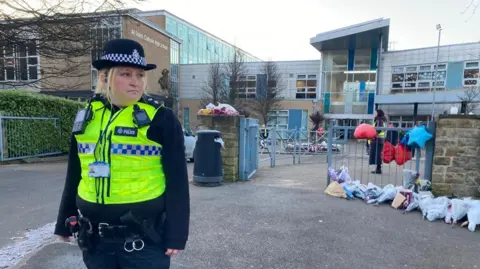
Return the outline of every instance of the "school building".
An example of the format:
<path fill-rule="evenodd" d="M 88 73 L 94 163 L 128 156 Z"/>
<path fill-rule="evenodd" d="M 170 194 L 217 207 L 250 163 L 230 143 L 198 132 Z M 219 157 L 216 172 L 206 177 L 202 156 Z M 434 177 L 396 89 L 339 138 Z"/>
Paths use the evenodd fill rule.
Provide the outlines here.
<path fill-rule="evenodd" d="M 414 122 L 429 120 L 433 108 L 432 104 L 435 99 L 435 115 L 443 113 L 453 105 L 459 106 L 461 96 L 465 88 L 480 86 L 480 42 L 463 44 L 443 45 L 439 47 L 422 48 L 398 51 L 389 51 L 390 20 L 382 18 L 318 34 L 310 39 L 310 44 L 320 52 L 321 59 L 309 61 L 276 62 L 281 72 L 281 80 L 284 87 L 282 105 L 284 109 L 270 112 L 271 118 L 268 125 L 280 129 L 310 128 L 308 115 L 317 110 L 323 112 L 326 118 L 336 120 L 339 125 L 356 126 L 362 122 L 371 120 L 376 107 L 382 108 L 389 117 L 390 121 L 404 127 L 413 126 Z M 203 93 L 202 88 L 208 80 L 209 64 L 181 64 L 180 97 L 183 114 L 183 122 L 185 126 L 195 126 L 197 113 Z M 262 62 L 246 63 L 247 74 L 244 78 L 247 87 L 241 98 L 253 98 L 263 84 L 258 82 L 262 72 Z"/>
<path fill-rule="evenodd" d="M 96 84 L 97 72 L 90 64 L 101 57 L 104 44 L 109 40 L 117 38 L 129 38 L 137 41 L 144 46 L 147 62 L 157 64 L 157 69 L 149 72 L 147 85 L 148 93 L 160 99 L 165 100 L 166 93 L 160 86 L 159 81 L 165 71 L 169 72 L 168 77 L 171 83 L 171 89 L 176 102 L 178 102 L 180 72 L 179 67 L 180 63 L 189 64 L 226 61 L 232 57 L 235 49 L 240 50 L 244 62 L 259 61 L 260 59 L 181 18 L 165 10 L 143 11 L 136 9 L 130 9 L 119 12 L 99 14 L 95 16 L 102 16 L 102 20 L 92 25 L 91 32 L 93 47 L 89 53 L 82 57 L 77 57 L 70 59 L 76 65 L 68 74 L 56 75 L 59 70 L 69 70 L 69 63 L 47 58 L 38 52 L 42 46 L 35 40 L 26 43 L 16 44 L 5 42 L 0 42 L 0 89 L 11 89 L 13 85 L 26 85 L 17 87 L 18 89 L 35 91 L 76 100 L 85 101 L 91 96 Z"/>
<path fill-rule="evenodd" d="M 435 115 L 448 111 L 452 105 L 458 105 L 465 87 L 480 87 L 480 42 L 448 45 L 399 51 L 389 50 L 390 20 L 382 18 L 318 34 L 306 41 L 320 52 L 320 58 L 307 61 L 284 61 L 276 62 L 280 72 L 280 83 L 283 89 L 282 93 L 281 110 L 270 112 L 269 126 L 279 129 L 309 128 L 309 114 L 317 110 L 323 112 L 326 118 L 336 120 L 339 125 L 355 126 L 364 121 L 371 121 L 375 107 L 383 108 L 391 121 L 403 126 L 412 126 L 415 121 L 424 121 L 429 119 L 433 111 Z M 197 114 L 203 94 L 202 89 L 208 80 L 209 63 L 224 63 L 232 59 L 236 47 L 220 38 L 165 10 L 145 11 L 131 9 L 119 14 L 109 14 L 108 20 L 92 27 L 93 48 L 89 54 L 71 60 L 83 67 L 78 74 L 72 73 L 65 78 L 45 77 L 50 66 L 55 65 L 57 69 L 64 63 L 55 62 L 40 55 L 41 46 L 33 41 L 21 44 L 13 44 L 6 42 L 0 43 L 0 89 L 8 89 L 15 83 L 34 83 L 35 87 L 23 87 L 26 89 L 77 100 L 87 100 L 96 86 L 97 71 L 92 68 L 91 62 L 101 57 L 103 45 L 110 39 L 123 37 L 137 40 L 145 47 L 147 61 L 156 64 L 159 68 L 149 73 L 147 88 L 149 93 L 160 99 L 165 99 L 166 92 L 162 90 L 159 83 L 163 73 L 168 70 L 174 101 L 179 105 L 180 119 L 186 128 L 195 127 Z M 247 75 L 241 78 L 246 86 L 238 95 L 242 98 L 253 98 L 265 83 L 261 83 L 263 61 L 248 52 L 241 50 L 247 71 Z M 432 104 L 435 100 L 434 112 Z"/>

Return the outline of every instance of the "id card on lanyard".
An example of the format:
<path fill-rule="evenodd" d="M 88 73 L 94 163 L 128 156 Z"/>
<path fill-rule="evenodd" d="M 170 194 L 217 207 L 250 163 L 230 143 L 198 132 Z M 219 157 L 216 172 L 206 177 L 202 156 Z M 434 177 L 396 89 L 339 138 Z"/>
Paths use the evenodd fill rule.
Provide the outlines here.
<path fill-rule="evenodd" d="M 122 110 L 120 110 L 110 119 L 105 128 L 101 133 L 99 138 L 95 147 L 95 151 L 94 153 L 96 162 L 91 163 L 88 167 L 88 171 L 89 177 L 96 178 L 110 178 L 110 164 L 103 161 L 97 161 L 99 159 L 104 159 L 103 153 L 105 145 L 108 142 L 106 138 L 108 129 L 110 125 L 116 118 L 120 114 Z M 98 159 L 98 153 L 102 157 Z M 102 142 L 105 141 L 105 143 Z"/>
<path fill-rule="evenodd" d="M 102 162 L 95 162 L 90 164 L 89 165 L 89 177 L 98 178 L 108 178 L 110 175 L 110 166 L 108 163 Z"/>

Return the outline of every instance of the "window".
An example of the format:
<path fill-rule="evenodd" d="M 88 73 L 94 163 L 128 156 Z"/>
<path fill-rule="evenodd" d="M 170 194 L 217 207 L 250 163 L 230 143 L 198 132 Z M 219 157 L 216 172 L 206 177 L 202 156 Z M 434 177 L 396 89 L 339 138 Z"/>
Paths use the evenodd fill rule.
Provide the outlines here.
<path fill-rule="evenodd" d="M 190 118 L 189 120 L 190 113 L 189 108 L 184 108 L 183 115 L 183 124 L 184 128 L 186 131 L 190 131 Z"/>
<path fill-rule="evenodd" d="M 170 42 L 170 72 L 171 92 L 172 92 L 174 96 L 178 96 L 179 80 L 179 53 L 180 45 L 176 41 L 172 40 Z"/>
<path fill-rule="evenodd" d="M 317 95 L 317 75 L 311 74 L 299 74 L 298 76 L 297 74 L 296 87 L 296 99 L 316 99 Z"/>
<path fill-rule="evenodd" d="M 463 85 L 466 87 L 473 87 L 480 86 L 480 62 L 466 62 L 465 64 L 463 81 Z"/>
<path fill-rule="evenodd" d="M 39 61 L 39 57 L 37 49 L 38 42 L 33 40 L 31 41 L 14 44 L 10 43 L 0 47 L 0 81 L 33 81 L 38 79 L 38 73 L 39 69 L 38 65 Z"/>
<path fill-rule="evenodd" d="M 268 119 L 267 128 L 274 128 L 278 130 L 286 130 L 288 129 L 288 125 L 289 111 L 287 110 L 281 110 L 277 111 L 272 111 L 268 112 Z"/>
<path fill-rule="evenodd" d="M 392 67 L 392 72 L 391 91 L 429 91 L 432 87 L 441 88 L 445 87 L 446 74 L 447 64 L 439 64 L 437 73 L 435 70 L 436 65 L 435 64 L 431 65 L 408 66 L 404 67 Z"/>
<path fill-rule="evenodd" d="M 177 24 L 177 23 L 174 19 L 167 16 L 166 19 L 166 28 L 167 32 L 168 32 L 173 35 L 176 36 L 178 35 Z"/>
<path fill-rule="evenodd" d="M 102 57 L 103 50 L 104 44 L 108 41 L 112 39 L 119 38 L 121 37 L 120 19 L 109 22 L 111 23 L 104 22 L 92 27 L 91 32 L 91 36 L 93 43 L 91 54 L 91 58 L 92 62 Z M 98 71 L 92 67 L 91 72 L 91 84 L 92 90 L 95 90 L 97 79 Z"/>
<path fill-rule="evenodd" d="M 91 87 L 93 91 L 94 89 L 95 91 L 97 82 L 98 76 L 98 71 L 95 69 L 92 70 L 92 74 Z"/>
<path fill-rule="evenodd" d="M 242 76 L 239 78 L 239 82 L 238 95 L 239 98 L 252 99 L 256 97 L 256 76 L 254 75 L 250 75 L 246 76 Z"/>

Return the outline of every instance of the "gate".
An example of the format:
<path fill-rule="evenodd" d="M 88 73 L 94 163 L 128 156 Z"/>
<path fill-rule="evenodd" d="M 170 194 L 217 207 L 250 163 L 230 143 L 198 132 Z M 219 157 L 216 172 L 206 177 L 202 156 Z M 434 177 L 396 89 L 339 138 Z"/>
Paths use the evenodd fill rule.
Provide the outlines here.
<path fill-rule="evenodd" d="M 60 122 L 58 118 L 28 117 L 4 116 L 0 115 L 0 161 L 5 161 L 52 155 L 61 153 L 61 149 L 59 145 L 61 134 Z"/>
<path fill-rule="evenodd" d="M 259 142 L 259 123 L 257 119 L 245 118 L 241 118 L 240 123 L 239 146 L 239 180 L 249 180 L 256 172 L 258 168 Z"/>
<path fill-rule="evenodd" d="M 280 130 L 272 128 L 268 130 L 268 137 L 265 139 L 261 139 L 259 152 L 261 157 L 259 162 L 261 167 L 264 167 L 268 165 L 272 168 L 278 165 L 303 164 L 327 164 L 327 133 L 318 131 L 312 131 L 304 129 L 284 129 Z M 341 150 L 340 144 L 333 147 L 333 154 Z"/>
<path fill-rule="evenodd" d="M 420 179 L 431 179 L 433 165 L 434 147 L 435 142 L 434 138 L 430 139 L 424 149 L 416 149 L 412 151 L 412 158 L 404 163 L 403 165 L 399 165 L 394 161 L 387 164 L 382 162 L 382 174 L 373 173 L 376 169 L 375 164 L 371 165 L 369 163 L 370 156 L 368 152 L 368 147 L 367 140 L 363 140 L 355 139 L 352 135 L 357 126 L 336 126 L 332 120 L 328 128 L 328 140 L 327 157 L 328 169 L 334 169 L 337 175 L 346 167 L 351 180 L 357 180 L 364 184 L 372 183 L 380 187 L 390 184 L 396 186 L 403 185 L 404 173 L 410 172 L 404 170 L 409 170 L 418 174 Z M 382 128 L 378 127 L 377 131 L 383 130 L 387 136 L 385 140 L 396 146 L 411 128 L 400 128 L 396 127 Z M 427 128 L 429 132 L 434 135 L 435 129 L 435 122 L 429 122 Z M 342 152 L 336 152 L 335 150 L 335 145 L 342 145 Z M 330 184 L 332 174 L 327 171 L 327 184 Z M 377 157 L 381 159 L 381 155 L 372 156 L 374 162 Z"/>

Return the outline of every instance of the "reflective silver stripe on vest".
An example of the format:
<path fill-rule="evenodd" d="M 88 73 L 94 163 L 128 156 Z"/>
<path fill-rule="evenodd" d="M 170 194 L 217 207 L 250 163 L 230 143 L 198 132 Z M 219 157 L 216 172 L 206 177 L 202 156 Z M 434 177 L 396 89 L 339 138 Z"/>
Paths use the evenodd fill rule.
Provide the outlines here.
<path fill-rule="evenodd" d="M 144 156 L 160 156 L 162 151 L 161 147 L 150 145 L 143 145 L 123 144 L 112 144 L 111 149 L 111 154 L 122 155 Z"/>

